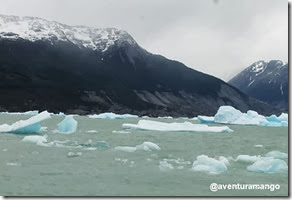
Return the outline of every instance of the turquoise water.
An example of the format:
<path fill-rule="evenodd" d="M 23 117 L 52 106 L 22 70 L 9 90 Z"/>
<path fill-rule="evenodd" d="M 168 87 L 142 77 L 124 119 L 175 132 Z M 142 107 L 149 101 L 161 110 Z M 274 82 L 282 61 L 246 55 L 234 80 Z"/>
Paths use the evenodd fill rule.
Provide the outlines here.
<path fill-rule="evenodd" d="M 41 125 L 49 128 L 43 134 L 47 134 L 47 140 L 56 144 L 50 147 L 39 146 L 35 144 L 21 141 L 25 135 L 7 134 L 0 134 L 0 195 L 5 196 L 145 196 L 260 196 L 288 196 L 288 174 L 267 174 L 251 172 L 245 170 L 250 163 L 230 161 L 227 172 L 215 175 L 191 171 L 192 164 L 198 155 L 236 157 L 243 154 L 252 155 L 264 155 L 270 151 L 277 150 L 288 153 L 288 128 L 282 128 L 229 125 L 235 131 L 231 133 L 206 133 L 164 132 L 132 130 L 127 133 L 121 133 L 123 123 L 137 123 L 139 119 L 110 120 L 94 119 L 78 116 L 74 118 L 78 121 L 78 131 L 70 135 L 64 135 L 55 133 L 56 126 L 64 117 L 54 115 L 51 119 L 44 121 Z M 280 184 L 280 189 L 275 191 L 263 190 L 220 190 L 214 193 L 209 188 L 211 183 L 226 184 L 238 183 L 243 184 Z M 148 140 L 160 146 L 161 151 L 149 151 L 123 152 L 113 150 L 117 146 L 135 146 Z M 10 124 L 20 119 L 26 119 L 30 116 L 18 115 L 0 115 L 1 124 L 6 123 Z M 160 171 L 159 164 L 164 158 L 175 168 L 167 171 Z M 156 121 L 171 122 L 182 122 L 187 121 L 182 119 L 151 119 Z M 95 145 L 96 149 L 88 148 L 90 141 Z M 174 161 L 186 161 L 180 165 Z M 262 149 L 253 146 L 255 145 L 263 145 Z M 86 132 L 90 130 L 96 130 L 96 133 Z M 68 153 L 77 155 L 73 157 L 67 155 Z M 198 122 L 191 120 L 186 120 L 194 123 Z"/>

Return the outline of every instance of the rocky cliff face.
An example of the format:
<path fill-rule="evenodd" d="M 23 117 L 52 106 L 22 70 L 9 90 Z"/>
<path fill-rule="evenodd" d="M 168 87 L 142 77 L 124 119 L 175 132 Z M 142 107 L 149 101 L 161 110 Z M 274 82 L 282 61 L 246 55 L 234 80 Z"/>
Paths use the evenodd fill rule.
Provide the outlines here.
<path fill-rule="evenodd" d="M 288 63 L 285 63 L 279 60 L 273 60 L 268 62 L 260 61 L 256 62 L 241 72 L 236 76 L 229 81 L 229 83 L 244 92 L 250 96 L 265 102 L 274 106 L 278 108 L 283 111 L 288 112 L 289 85 L 288 78 Z"/>
<path fill-rule="evenodd" d="M 277 112 L 273 107 L 249 97 L 230 85 L 214 77 L 189 68 L 179 62 L 171 60 L 159 55 L 154 55 L 148 52 L 138 45 L 135 41 L 127 32 L 113 28 L 99 29 L 84 27 L 74 27 L 44 20 L 39 18 L 7 16 L 0 15 L 0 110 L 17 111 L 34 110 L 34 109 L 51 111 L 84 114 L 110 111 L 118 113 L 130 113 L 142 115 L 160 116 L 164 115 L 179 116 L 213 115 L 221 105 L 231 105 L 244 112 L 251 108 L 263 114 L 269 114 Z"/>

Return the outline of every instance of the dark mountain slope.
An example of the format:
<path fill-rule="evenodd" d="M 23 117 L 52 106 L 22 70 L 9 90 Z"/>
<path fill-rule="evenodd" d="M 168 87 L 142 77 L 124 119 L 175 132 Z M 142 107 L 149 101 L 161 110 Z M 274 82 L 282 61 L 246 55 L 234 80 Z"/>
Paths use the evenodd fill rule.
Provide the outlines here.
<path fill-rule="evenodd" d="M 125 32 L 115 29 L 95 29 L 83 27 L 72 27 L 35 18 L 22 18 L 2 16 L 2 26 L 0 21 L 0 102 L 1 110 L 15 111 L 38 110 L 47 110 L 55 112 L 60 112 L 84 114 L 112 111 L 118 113 L 131 113 L 141 115 L 160 116 L 164 115 L 179 116 L 213 115 L 221 105 L 231 105 L 243 111 L 252 109 L 264 114 L 278 113 L 278 111 L 270 106 L 247 96 L 237 89 L 214 77 L 189 68 L 179 62 L 170 60 L 158 55 L 154 55 L 146 51 L 137 44 L 130 35 Z M 26 27 L 27 31 L 22 33 L 23 27 L 19 30 L 14 27 L 12 32 L 7 30 L 15 24 L 10 21 L 21 24 L 23 19 L 32 24 Z"/>

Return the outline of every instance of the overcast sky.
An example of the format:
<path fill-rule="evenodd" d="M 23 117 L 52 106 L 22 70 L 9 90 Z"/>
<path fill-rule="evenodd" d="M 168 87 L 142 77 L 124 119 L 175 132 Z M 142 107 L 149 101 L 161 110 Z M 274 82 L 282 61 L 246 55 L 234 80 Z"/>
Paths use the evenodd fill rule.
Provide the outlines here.
<path fill-rule="evenodd" d="M 200 71 L 214 75 L 226 81 L 246 67 L 259 60 L 279 59 L 288 62 L 288 5 L 287 0 L 0 0 L 0 14 L 24 16 L 35 16 L 72 25 L 82 25 L 96 27 L 115 27 L 128 31 L 141 46 L 150 52 L 163 55 L 168 58 L 180 61 L 190 67 Z"/>

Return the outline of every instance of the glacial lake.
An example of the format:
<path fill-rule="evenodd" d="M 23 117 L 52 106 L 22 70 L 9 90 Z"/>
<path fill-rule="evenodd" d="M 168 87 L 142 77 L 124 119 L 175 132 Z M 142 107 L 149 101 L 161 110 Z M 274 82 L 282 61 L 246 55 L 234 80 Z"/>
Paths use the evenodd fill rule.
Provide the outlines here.
<path fill-rule="evenodd" d="M 25 135 L 4 133 L 0 134 L 0 195 L 5 196 L 288 196 L 288 174 L 268 174 L 247 171 L 247 167 L 253 163 L 229 161 L 228 170 L 220 174 L 213 174 L 191 171 L 192 165 L 197 156 L 206 155 L 213 158 L 217 156 L 231 157 L 235 158 L 239 155 L 259 155 L 263 156 L 270 151 L 277 150 L 288 154 L 288 127 L 270 127 L 227 125 L 235 132 L 229 133 L 207 133 L 142 131 L 143 130 L 123 130 L 122 124 L 127 123 L 135 124 L 142 118 L 134 118 L 118 120 L 100 119 L 91 119 L 86 116 L 77 116 L 73 117 L 78 121 L 78 127 L 75 133 L 68 135 L 60 134 L 55 132 L 56 124 L 63 120 L 63 116 L 53 116 L 48 120 L 42 122 L 42 126 L 48 129 L 41 134 L 46 135 L 48 142 L 53 142 L 53 146 L 40 146 L 33 143 L 21 141 Z M 275 191 L 265 190 L 219 190 L 213 193 L 210 189 L 210 183 L 225 184 L 280 184 L 280 189 Z M 114 150 L 115 146 L 136 146 L 146 141 L 152 142 L 160 146 L 161 150 L 126 152 Z M 22 119 L 27 119 L 31 116 L 23 115 L 0 115 L 1 124 L 10 124 Z M 199 121 L 180 119 L 158 119 L 151 118 L 151 120 L 166 122 L 181 122 L 188 121 L 194 123 Z M 172 165 L 173 169 L 161 171 L 160 162 L 164 160 Z M 283 159 L 287 164 L 289 159 Z M 256 148 L 255 145 L 264 145 Z M 90 144 L 98 144 L 91 147 Z"/>

